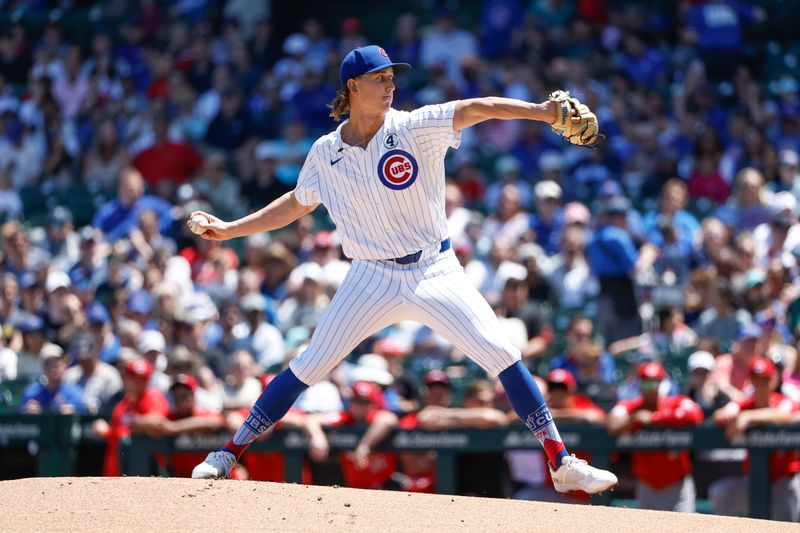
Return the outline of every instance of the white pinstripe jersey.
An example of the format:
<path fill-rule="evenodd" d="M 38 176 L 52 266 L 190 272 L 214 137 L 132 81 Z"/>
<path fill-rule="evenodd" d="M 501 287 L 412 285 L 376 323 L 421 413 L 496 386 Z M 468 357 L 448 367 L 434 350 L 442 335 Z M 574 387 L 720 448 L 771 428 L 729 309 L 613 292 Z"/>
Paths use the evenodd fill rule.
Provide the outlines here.
<path fill-rule="evenodd" d="M 391 109 L 386 113 L 383 125 L 364 149 L 343 143 L 340 133 L 342 124 L 333 132 L 318 139 L 310 151 L 298 178 L 294 194 L 302 205 L 324 204 L 331 215 L 339 233 L 345 255 L 353 259 L 379 260 L 400 257 L 433 246 L 447 237 L 447 221 L 444 208 L 444 158 L 448 147 L 458 148 L 461 132 L 453 132 L 454 101 L 443 104 L 426 106 L 410 112 Z"/>

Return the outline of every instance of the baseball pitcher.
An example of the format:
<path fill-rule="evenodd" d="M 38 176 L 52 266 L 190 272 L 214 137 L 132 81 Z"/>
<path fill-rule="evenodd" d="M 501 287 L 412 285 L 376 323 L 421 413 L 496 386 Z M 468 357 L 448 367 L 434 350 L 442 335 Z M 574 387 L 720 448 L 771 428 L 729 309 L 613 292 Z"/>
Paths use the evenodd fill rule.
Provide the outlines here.
<path fill-rule="evenodd" d="M 334 120 L 350 115 L 335 131 L 318 139 L 307 156 L 295 189 L 262 209 L 231 223 L 197 211 L 189 217 L 205 217 L 199 228 L 204 239 L 223 240 L 282 228 L 324 204 L 335 222 L 345 254 L 353 260 L 348 275 L 318 325 L 306 350 L 269 384 L 227 446 L 212 453 L 192 471 L 195 478 L 225 478 L 251 442 L 281 418 L 304 389 L 325 377 L 361 340 L 401 320 L 415 320 L 426 324 L 471 357 L 491 376 L 498 376 L 516 413 L 541 442 L 548 457 L 555 489 L 561 492 L 576 490 L 597 493 L 614 487 L 618 480 L 612 473 L 592 467 L 567 452 L 540 391 L 522 362 L 519 350 L 503 337 L 494 312 L 478 291 L 471 285 L 451 248 L 446 228 L 444 158 L 449 147 L 458 148 L 461 130 L 490 119 L 521 119 L 545 122 L 568 141 L 580 145 L 592 145 L 598 137 L 598 122 L 587 106 L 560 90 L 540 105 L 496 96 L 426 106 L 408 113 L 392 109 L 395 74 L 411 68 L 408 64 L 392 62 L 383 48 L 373 45 L 352 50 L 340 65 L 341 87 L 331 105 Z"/>

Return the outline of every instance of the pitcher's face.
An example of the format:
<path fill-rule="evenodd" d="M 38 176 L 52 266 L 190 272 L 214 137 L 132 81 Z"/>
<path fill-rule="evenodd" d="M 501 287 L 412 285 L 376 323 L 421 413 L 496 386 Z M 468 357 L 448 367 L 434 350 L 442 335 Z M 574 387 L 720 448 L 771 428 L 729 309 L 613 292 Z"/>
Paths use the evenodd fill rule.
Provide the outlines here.
<path fill-rule="evenodd" d="M 393 100 L 393 94 L 395 89 L 393 67 L 387 67 L 387 68 L 360 76 L 350 84 L 351 92 L 351 106 L 368 112 L 370 111 L 384 113 L 390 108 Z"/>

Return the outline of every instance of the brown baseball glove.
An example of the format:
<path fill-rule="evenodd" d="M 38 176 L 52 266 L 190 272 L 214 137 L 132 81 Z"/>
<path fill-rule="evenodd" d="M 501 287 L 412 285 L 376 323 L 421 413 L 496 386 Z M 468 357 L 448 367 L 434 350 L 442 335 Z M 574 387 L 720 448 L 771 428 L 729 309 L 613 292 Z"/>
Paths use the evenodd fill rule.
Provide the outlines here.
<path fill-rule="evenodd" d="M 597 118 L 586 105 L 570 95 L 567 91 L 560 90 L 552 92 L 547 99 L 556 103 L 557 107 L 557 114 L 556 119 L 551 125 L 551 130 L 572 144 L 587 147 L 595 147 L 600 137 Z M 572 119 L 577 117 L 581 118 L 579 122 L 574 122 Z"/>

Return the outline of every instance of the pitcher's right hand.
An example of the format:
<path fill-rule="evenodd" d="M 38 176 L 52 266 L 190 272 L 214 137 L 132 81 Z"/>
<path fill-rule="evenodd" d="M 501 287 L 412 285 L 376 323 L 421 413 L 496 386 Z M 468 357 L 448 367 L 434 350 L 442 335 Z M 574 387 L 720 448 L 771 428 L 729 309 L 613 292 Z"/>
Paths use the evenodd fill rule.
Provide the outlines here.
<path fill-rule="evenodd" d="M 200 215 L 206 218 L 209 222 L 200 224 L 198 226 L 206 231 L 199 236 L 208 240 L 226 240 L 232 238 L 230 231 L 230 224 L 208 213 L 201 211 L 193 211 L 187 219 L 187 227 L 194 216 Z"/>

